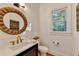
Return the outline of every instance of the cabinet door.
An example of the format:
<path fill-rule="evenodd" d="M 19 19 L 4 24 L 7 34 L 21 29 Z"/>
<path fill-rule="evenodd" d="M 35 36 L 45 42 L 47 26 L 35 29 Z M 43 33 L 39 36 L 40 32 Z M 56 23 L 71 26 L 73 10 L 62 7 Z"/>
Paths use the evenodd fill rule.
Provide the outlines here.
<path fill-rule="evenodd" d="M 16 56 L 38 56 L 38 44 L 37 44 L 33 46 L 27 50 L 26 50 Z"/>
<path fill-rule="evenodd" d="M 24 54 L 24 56 L 36 56 L 36 49 L 38 48 L 35 47 L 33 48 Z"/>

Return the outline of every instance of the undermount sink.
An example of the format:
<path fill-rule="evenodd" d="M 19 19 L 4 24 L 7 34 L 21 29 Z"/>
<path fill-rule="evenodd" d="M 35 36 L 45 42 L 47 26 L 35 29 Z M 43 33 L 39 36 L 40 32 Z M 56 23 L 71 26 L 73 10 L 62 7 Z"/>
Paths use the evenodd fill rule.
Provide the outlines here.
<path fill-rule="evenodd" d="M 27 40 L 29 41 L 25 41 L 21 43 L 11 46 L 9 46 L 9 49 L 14 50 L 21 49 L 19 48 L 26 47 L 30 44 L 32 44 L 36 42 L 35 40 Z"/>

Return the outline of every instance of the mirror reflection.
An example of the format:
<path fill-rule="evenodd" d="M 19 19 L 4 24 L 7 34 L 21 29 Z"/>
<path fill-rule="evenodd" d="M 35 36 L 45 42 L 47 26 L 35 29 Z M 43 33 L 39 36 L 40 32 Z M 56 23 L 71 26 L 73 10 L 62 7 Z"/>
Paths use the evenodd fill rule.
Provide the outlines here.
<path fill-rule="evenodd" d="M 18 14 L 14 13 L 8 13 L 4 16 L 3 21 L 6 27 L 11 29 L 11 27 L 13 27 L 12 25 L 17 25 L 15 26 L 14 27 L 16 28 L 17 27 L 18 29 L 18 25 L 20 30 L 24 25 L 24 22 L 20 16 Z M 14 24 L 15 22 L 18 24 Z M 12 24 L 12 23 L 13 23 L 13 24 Z"/>

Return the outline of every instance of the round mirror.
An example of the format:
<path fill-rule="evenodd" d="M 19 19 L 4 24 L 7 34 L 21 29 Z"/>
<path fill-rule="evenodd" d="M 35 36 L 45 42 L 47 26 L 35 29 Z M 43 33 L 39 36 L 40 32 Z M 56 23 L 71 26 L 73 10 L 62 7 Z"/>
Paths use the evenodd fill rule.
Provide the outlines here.
<path fill-rule="evenodd" d="M 27 26 L 27 20 L 23 13 L 20 11 L 14 8 L 10 7 L 4 7 L 6 8 L 1 8 L 0 11 L 0 30 L 2 30 L 2 31 L 12 35 L 16 35 L 22 33 L 24 30 L 25 32 L 25 30 Z"/>

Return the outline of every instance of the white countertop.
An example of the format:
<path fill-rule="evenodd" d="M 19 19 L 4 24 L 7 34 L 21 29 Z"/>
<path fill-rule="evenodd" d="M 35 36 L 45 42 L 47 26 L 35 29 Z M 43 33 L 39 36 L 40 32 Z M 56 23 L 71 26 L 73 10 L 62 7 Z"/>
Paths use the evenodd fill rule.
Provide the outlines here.
<path fill-rule="evenodd" d="M 27 44 L 25 44 L 22 46 L 20 45 L 22 45 L 22 43 L 19 45 L 18 46 L 21 46 L 21 47 L 20 47 L 17 49 L 16 50 L 17 46 L 15 46 L 16 47 L 15 50 L 13 46 L 11 47 L 6 45 L 4 46 L 0 46 L 0 56 L 15 56 L 20 53 L 28 49 L 38 43 L 36 40 L 35 42 Z"/>

